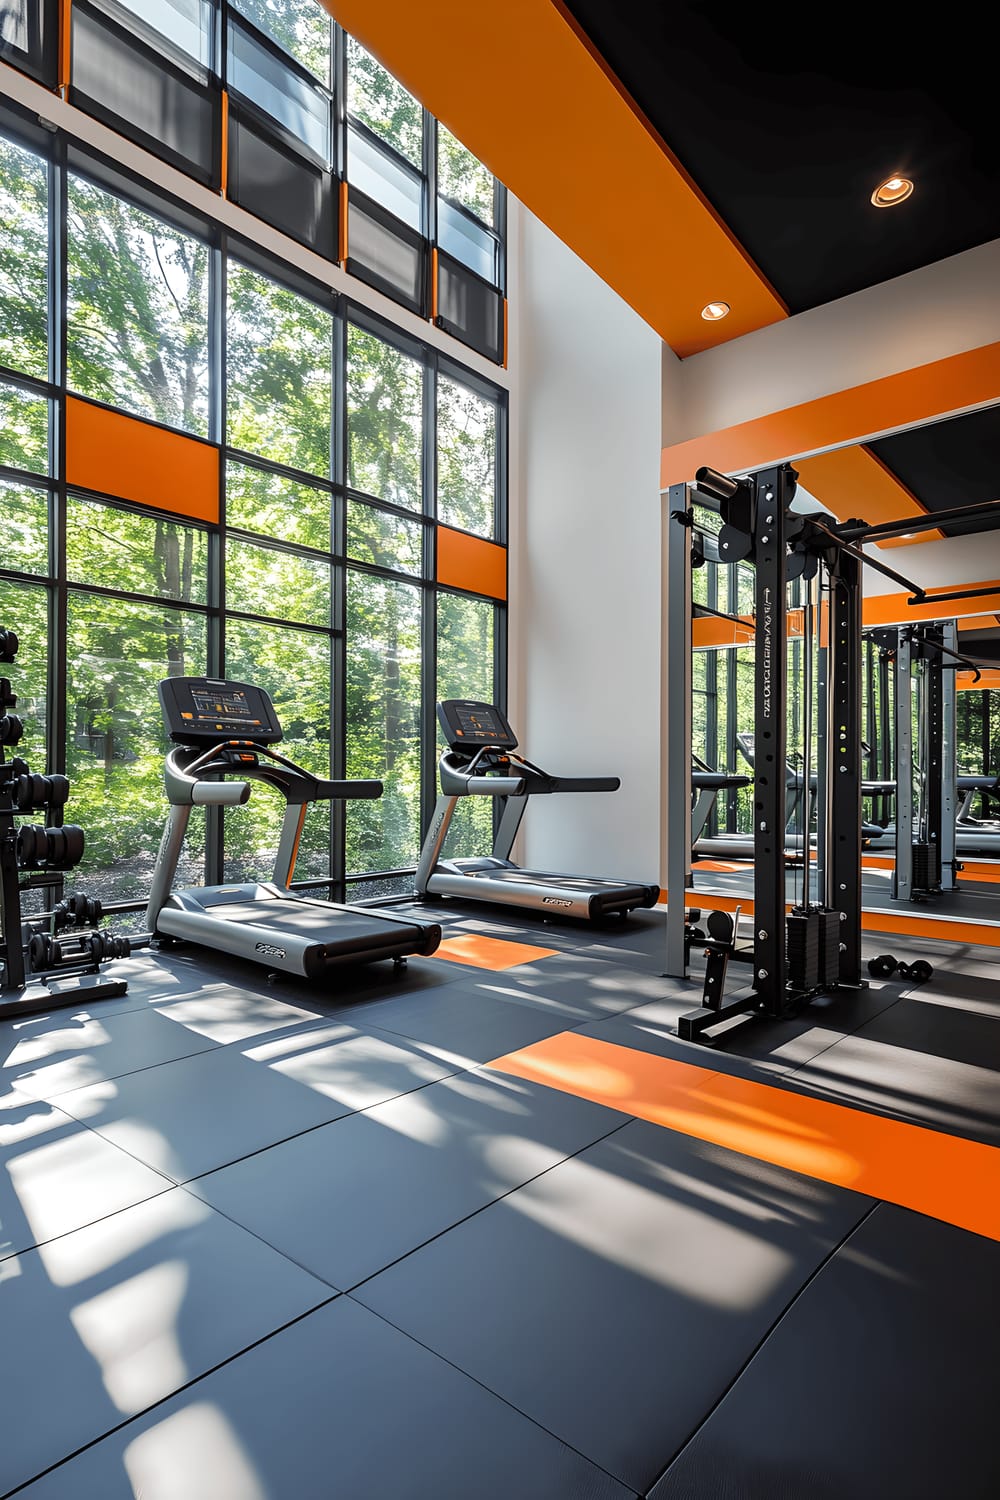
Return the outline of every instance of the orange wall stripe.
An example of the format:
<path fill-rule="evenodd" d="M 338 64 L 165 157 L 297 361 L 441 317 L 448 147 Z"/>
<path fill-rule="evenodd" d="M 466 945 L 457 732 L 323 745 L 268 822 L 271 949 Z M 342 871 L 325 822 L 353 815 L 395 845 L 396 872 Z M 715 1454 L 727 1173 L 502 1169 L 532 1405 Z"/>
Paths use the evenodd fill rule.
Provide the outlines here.
<path fill-rule="evenodd" d="M 219 452 L 213 445 L 69 396 L 66 402 L 66 465 L 67 483 L 160 509 L 176 515 L 211 522 L 219 521 Z"/>
<path fill-rule="evenodd" d="M 913 1210 L 1000 1241 L 1000 1151 L 995 1147 L 752 1080 L 739 1078 L 570 1032 L 560 1034 L 486 1065 L 492 1069 L 583 1098 L 684 1134 L 825 1182 Z"/>
<path fill-rule="evenodd" d="M 956 672 L 956 690 L 961 691 L 968 690 L 979 691 L 1000 689 L 1000 670 L 990 669 L 981 670 L 979 680 L 974 680 L 974 675 L 971 671 L 967 672 L 961 671 Z"/>
<path fill-rule="evenodd" d="M 993 922 L 966 921 L 945 915 L 921 916 L 863 908 L 861 915 L 861 930 L 875 934 L 916 937 L 956 943 L 966 943 L 987 947 L 1000 947 L 1000 926 Z M 731 912 L 739 908 L 743 915 L 751 917 L 755 909 L 752 894 L 734 896 L 710 890 L 689 888 L 684 896 L 687 906 Z M 692 866 L 696 876 L 701 861 Z M 753 867 L 749 859 L 744 866 L 748 871 Z M 791 911 L 792 902 L 786 902 L 785 911 Z"/>
<path fill-rule="evenodd" d="M 661 456 L 661 486 L 691 482 L 698 467 L 707 465 L 726 473 L 744 472 L 830 447 L 839 446 L 996 399 L 1000 391 L 1000 341 L 766 415 L 665 448 Z M 947 411 L 942 413 L 942 393 L 947 393 Z"/>
<path fill-rule="evenodd" d="M 868 627 L 917 621 L 967 617 L 993 613 L 1000 604 L 1000 580 L 984 580 L 981 582 L 958 586 L 974 588 L 996 587 L 997 593 L 976 598 L 948 600 L 936 605 L 932 594 L 925 603 L 911 606 L 906 603 L 910 595 L 906 592 L 871 595 L 864 597 L 862 606 L 863 626 Z"/>
<path fill-rule="evenodd" d="M 502 8 L 460 0 L 322 0 L 329 12 L 479 158 L 523 203 L 627 302 L 682 358 L 786 318 L 787 309 L 660 140 L 551 0 L 511 0 Z M 733 309 L 721 325 L 703 321 L 700 308 L 722 296 Z M 512 107 L 512 101 L 530 101 L 530 107 Z"/>
<path fill-rule="evenodd" d="M 228 188 L 229 148 L 229 98 L 228 93 L 224 88 L 221 92 L 220 127 L 221 138 L 220 145 L 220 194 L 225 198 Z"/>
<path fill-rule="evenodd" d="M 905 487 L 864 444 L 837 449 L 796 462 L 802 486 L 834 515 L 845 520 L 856 516 L 874 524 L 909 517 L 924 517 L 928 512 Z M 936 529 L 915 535 L 912 543 L 942 538 L 943 532 Z M 911 545 L 909 541 L 891 539 L 878 546 Z"/>
<path fill-rule="evenodd" d="M 438 525 L 437 532 L 437 581 L 445 585 L 484 595 L 499 600 L 507 600 L 507 550 L 496 544 Z"/>
<path fill-rule="evenodd" d="M 348 257 L 349 191 L 348 182 L 344 179 L 340 185 L 340 207 L 338 256 L 341 263 L 345 263 Z"/>
<path fill-rule="evenodd" d="M 72 23 L 72 0 L 59 0 L 59 30 L 57 80 L 57 85 L 60 90 L 67 90 L 71 81 Z"/>

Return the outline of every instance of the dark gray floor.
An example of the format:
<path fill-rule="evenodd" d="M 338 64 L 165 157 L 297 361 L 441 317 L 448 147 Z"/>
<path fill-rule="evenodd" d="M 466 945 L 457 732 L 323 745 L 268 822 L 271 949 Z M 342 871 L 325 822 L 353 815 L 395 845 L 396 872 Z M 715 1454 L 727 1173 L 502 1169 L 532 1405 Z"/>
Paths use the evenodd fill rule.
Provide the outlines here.
<path fill-rule="evenodd" d="M 199 950 L 141 951 L 107 970 L 128 980 L 127 995 L 0 1022 L 0 1411 L 0 1494 L 52 1500 L 352 1500 L 389 1494 L 414 1500 L 586 1500 L 894 1496 L 996 1500 L 1000 1485 L 989 1421 L 1000 1244 L 482 1065 L 566 1030 L 1000 1144 L 1000 969 L 991 950 L 912 944 L 936 969 L 918 989 L 896 979 L 811 1007 L 789 1022 L 755 1021 L 714 1050 L 679 1041 L 676 1017 L 697 1003 L 701 985 L 663 978 L 665 914 L 655 910 L 593 928 L 444 903 L 432 909 L 447 931 L 553 948 L 552 956 L 493 972 L 434 956 L 340 972 L 328 991 Z"/>

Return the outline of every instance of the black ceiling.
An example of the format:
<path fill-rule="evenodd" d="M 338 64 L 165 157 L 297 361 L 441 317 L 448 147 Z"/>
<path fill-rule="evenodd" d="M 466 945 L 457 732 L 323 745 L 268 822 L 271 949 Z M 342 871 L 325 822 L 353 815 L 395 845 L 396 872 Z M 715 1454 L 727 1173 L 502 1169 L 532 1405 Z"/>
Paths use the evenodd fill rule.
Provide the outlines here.
<path fill-rule="evenodd" d="M 930 513 L 968 505 L 997 502 L 1000 512 L 1000 407 L 996 406 L 918 427 L 865 445 Z M 1000 537 L 984 537 L 984 566 L 995 570 L 990 576 L 1000 576 Z M 983 519 L 945 524 L 940 528 L 948 537 L 983 531 Z"/>
<path fill-rule="evenodd" d="M 795 13 L 779 7 L 613 0 L 563 0 L 565 9 L 792 314 L 817 307 L 1000 237 L 1000 160 L 996 114 L 996 66 L 991 47 L 972 23 L 876 5 Z M 913 177 L 915 192 L 894 209 L 875 209 L 869 201 L 872 190 L 893 172 Z"/>

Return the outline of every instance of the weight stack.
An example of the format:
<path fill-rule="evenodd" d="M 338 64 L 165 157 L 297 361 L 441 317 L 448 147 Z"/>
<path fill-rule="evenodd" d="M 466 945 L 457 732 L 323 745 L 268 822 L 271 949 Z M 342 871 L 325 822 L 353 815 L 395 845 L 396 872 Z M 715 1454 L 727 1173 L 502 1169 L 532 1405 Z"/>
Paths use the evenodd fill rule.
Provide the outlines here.
<path fill-rule="evenodd" d="M 826 914 L 815 912 L 791 912 L 787 918 L 787 973 L 789 985 L 795 990 L 808 991 L 815 989 L 819 983 L 820 943 L 820 917 Z"/>
<path fill-rule="evenodd" d="M 940 848 L 936 843 L 917 843 L 912 846 L 912 885 L 917 889 L 929 891 L 938 889 L 941 881 Z"/>
<path fill-rule="evenodd" d="M 815 914 L 819 920 L 819 983 L 824 986 L 835 985 L 840 981 L 840 944 L 841 912 L 834 910 L 823 910 Z"/>

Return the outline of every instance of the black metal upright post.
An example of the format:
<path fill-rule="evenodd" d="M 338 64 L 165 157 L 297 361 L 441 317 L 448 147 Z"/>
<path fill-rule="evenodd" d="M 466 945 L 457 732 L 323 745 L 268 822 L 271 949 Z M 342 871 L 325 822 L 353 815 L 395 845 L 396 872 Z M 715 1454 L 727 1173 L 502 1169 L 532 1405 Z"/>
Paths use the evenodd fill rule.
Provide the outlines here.
<path fill-rule="evenodd" d="M 827 909 L 841 913 L 839 983 L 858 986 L 861 979 L 861 920 L 862 898 L 861 855 L 862 800 L 861 729 L 862 610 L 861 563 L 852 555 L 841 550 L 831 561 L 830 607 L 827 628 L 828 651 L 827 713 L 825 889 L 822 898 Z"/>
<path fill-rule="evenodd" d="M 787 608 L 786 561 L 786 513 L 794 493 L 794 480 L 788 470 L 776 466 L 757 473 L 754 523 L 755 605 L 755 757 L 753 799 L 754 868 L 754 986 L 761 1010 L 779 1016 L 785 1007 L 787 972 L 785 928 L 786 881 L 785 860 Z"/>

